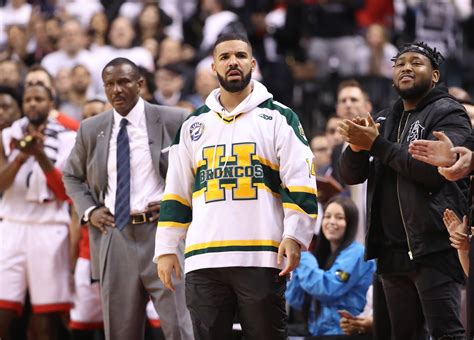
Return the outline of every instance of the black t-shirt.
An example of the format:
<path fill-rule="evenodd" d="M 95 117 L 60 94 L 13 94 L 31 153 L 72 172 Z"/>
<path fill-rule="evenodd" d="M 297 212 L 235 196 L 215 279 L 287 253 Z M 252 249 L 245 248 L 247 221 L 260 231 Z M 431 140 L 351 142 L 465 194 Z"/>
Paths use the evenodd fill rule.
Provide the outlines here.
<path fill-rule="evenodd" d="M 404 252 L 408 255 L 408 247 L 406 231 L 404 226 L 400 209 L 401 209 L 397 190 L 397 172 L 388 166 L 384 166 L 381 182 L 383 186 L 378 196 L 379 203 L 381 227 L 383 236 L 382 241 L 383 248 L 392 248 L 397 249 L 397 252 Z M 396 143 L 401 139 L 410 111 L 402 112 L 401 116 L 396 116 L 393 128 L 389 135 L 389 141 Z"/>

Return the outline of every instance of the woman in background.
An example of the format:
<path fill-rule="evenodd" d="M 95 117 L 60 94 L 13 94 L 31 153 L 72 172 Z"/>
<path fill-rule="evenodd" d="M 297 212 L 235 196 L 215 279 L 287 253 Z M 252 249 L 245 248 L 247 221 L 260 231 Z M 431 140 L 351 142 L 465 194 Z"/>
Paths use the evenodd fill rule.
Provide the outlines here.
<path fill-rule="evenodd" d="M 339 324 L 340 318 L 339 312 L 345 314 L 357 315 L 361 313 L 366 303 L 366 292 L 371 283 L 375 265 L 374 261 L 365 262 L 363 258 L 364 252 L 364 247 L 353 240 L 356 234 L 358 221 L 358 210 L 351 198 L 335 196 L 326 203 L 322 222 L 322 230 L 317 238 L 316 245 L 312 253 L 308 252 L 302 253 L 300 264 L 294 272 L 291 280 L 288 284 L 286 294 L 287 301 L 293 308 L 304 311 L 308 332 L 312 335 L 324 335 L 343 334 Z"/>

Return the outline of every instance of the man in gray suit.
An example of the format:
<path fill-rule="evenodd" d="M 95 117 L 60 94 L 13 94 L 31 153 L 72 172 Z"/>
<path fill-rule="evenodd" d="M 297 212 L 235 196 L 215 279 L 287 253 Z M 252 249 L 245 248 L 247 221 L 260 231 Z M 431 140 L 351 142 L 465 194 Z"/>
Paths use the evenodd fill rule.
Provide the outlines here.
<path fill-rule="evenodd" d="M 185 302 L 184 285 L 177 286 L 175 293 L 165 289 L 159 280 L 152 260 L 154 251 L 154 239 L 168 163 L 167 149 L 186 116 L 186 112 L 175 108 L 151 105 L 138 96 L 143 83 L 136 65 L 127 58 L 115 58 L 103 68 L 102 76 L 107 97 L 113 108 L 81 123 L 75 144 L 64 170 L 64 180 L 67 192 L 74 202 L 78 214 L 84 222 L 89 222 L 92 270 L 92 277 L 100 281 L 106 339 L 120 340 L 143 339 L 146 304 L 150 295 L 160 318 L 166 339 L 193 339 L 192 326 Z"/>

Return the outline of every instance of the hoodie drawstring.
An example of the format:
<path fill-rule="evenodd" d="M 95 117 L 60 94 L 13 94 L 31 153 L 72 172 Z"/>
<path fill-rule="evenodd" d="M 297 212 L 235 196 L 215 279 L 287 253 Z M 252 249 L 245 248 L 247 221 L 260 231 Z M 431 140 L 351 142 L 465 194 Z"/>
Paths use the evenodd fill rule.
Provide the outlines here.
<path fill-rule="evenodd" d="M 214 147 L 213 160 L 212 171 L 214 172 L 216 161 L 217 163 L 216 156 L 217 144 L 220 138 L 222 131 L 221 129 L 216 140 L 215 146 Z M 236 115 L 232 116 L 232 130 L 231 134 L 230 141 L 229 145 L 232 145 L 233 138 L 235 127 L 235 116 Z M 226 154 L 225 164 L 224 162 L 223 170 L 225 170 L 228 160 L 229 156 L 227 155 Z M 224 118 L 224 114 L 222 114 L 221 119 L 221 123 L 223 122 Z"/>

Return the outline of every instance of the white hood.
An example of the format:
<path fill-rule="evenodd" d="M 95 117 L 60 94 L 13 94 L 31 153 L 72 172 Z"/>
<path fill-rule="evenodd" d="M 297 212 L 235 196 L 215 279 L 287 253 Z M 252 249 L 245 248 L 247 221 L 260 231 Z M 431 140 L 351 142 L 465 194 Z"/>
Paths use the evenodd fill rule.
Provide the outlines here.
<path fill-rule="evenodd" d="M 264 85 L 259 82 L 255 80 L 251 80 L 252 92 L 231 112 L 227 112 L 223 107 L 219 100 L 220 94 L 220 88 L 213 90 L 206 99 L 205 104 L 212 110 L 219 113 L 223 116 L 227 117 L 231 117 L 241 113 L 249 112 L 265 101 L 273 97 L 271 93 L 269 93 L 267 89 Z"/>

